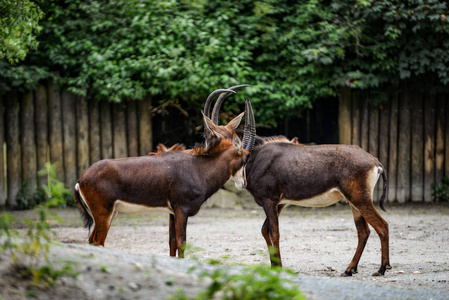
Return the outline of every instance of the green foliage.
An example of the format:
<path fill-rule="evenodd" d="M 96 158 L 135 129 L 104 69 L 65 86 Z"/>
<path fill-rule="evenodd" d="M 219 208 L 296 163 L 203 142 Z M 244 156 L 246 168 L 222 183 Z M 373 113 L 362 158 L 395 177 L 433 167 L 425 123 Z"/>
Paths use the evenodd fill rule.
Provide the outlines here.
<path fill-rule="evenodd" d="M 305 299 L 301 292 L 296 284 L 283 277 L 287 274 L 292 274 L 292 272 L 285 269 L 278 268 L 274 268 L 263 264 L 246 267 L 237 273 L 229 271 L 224 268 L 218 268 L 211 272 L 203 272 L 202 277 L 210 278 L 212 282 L 209 287 L 198 295 L 197 299 L 216 299 L 217 296 L 221 299 L 243 299 L 247 300 L 274 299 Z M 182 299 L 181 295 L 178 291 L 178 299 Z"/>
<path fill-rule="evenodd" d="M 15 198 L 16 202 L 14 209 L 21 210 L 23 210 L 33 208 L 40 203 L 42 203 L 46 201 L 46 196 L 45 191 L 41 188 L 37 189 L 35 193 L 33 195 L 30 190 L 29 183 L 25 181 L 22 185 Z"/>
<path fill-rule="evenodd" d="M 39 171 L 38 174 L 39 176 L 46 175 L 47 177 L 47 185 L 43 185 L 42 188 L 46 195 L 46 199 L 45 202 L 47 207 L 57 207 L 65 205 L 74 206 L 73 194 L 70 189 L 66 188 L 63 182 L 58 179 L 57 173 L 58 163 L 51 164 L 48 161 L 45 165 L 45 169 Z"/>
<path fill-rule="evenodd" d="M 134 0 L 98 1 L 67 0 L 62 2 L 46 0 L 41 6 L 46 15 L 41 24 L 43 28 L 38 38 L 39 48 L 28 56 L 27 61 L 18 66 L 0 65 L 0 89 L 29 85 L 49 76 L 51 71 L 59 72 L 61 80 L 71 91 L 91 99 L 118 102 L 152 96 L 154 103 L 171 101 L 199 111 L 211 90 L 244 83 L 253 84 L 245 92 L 249 94 L 254 105 L 258 122 L 275 125 L 277 120 L 299 114 L 301 109 L 311 106 L 313 99 L 336 96 L 340 88 L 346 85 L 356 89 L 370 89 L 375 98 L 382 99 L 390 88 L 405 80 L 413 87 L 432 90 L 449 87 L 449 42 L 448 2 L 441 0 L 374 1 L 306 0 L 293 2 L 284 0 L 243 1 L 181 0 L 154 1 Z M 228 101 L 224 110 L 236 110 L 238 105 L 233 101 Z"/>
<path fill-rule="evenodd" d="M 13 0 L 2 0 L 0 3 L 0 59 L 6 58 L 11 64 L 17 63 L 19 60 L 23 60 L 30 49 L 36 49 L 38 45 L 36 38 L 36 34 L 38 34 L 42 28 L 38 25 L 39 20 L 43 18 L 44 14 L 37 4 L 29 0 L 23 0 L 19 1 Z"/>
<path fill-rule="evenodd" d="M 70 264 L 63 265 L 61 269 L 58 269 L 49 262 L 48 255 L 50 248 L 51 238 L 54 234 L 46 220 L 49 213 L 52 214 L 55 219 L 60 220 L 58 216 L 50 211 L 44 205 L 39 205 L 36 210 L 38 216 L 38 220 L 24 219 L 27 226 L 25 231 L 21 233 L 10 227 L 14 219 L 10 214 L 3 212 L 0 218 L 0 236 L 2 242 L 0 246 L 0 251 L 6 251 L 10 256 L 14 269 L 24 278 L 31 278 L 31 284 L 40 287 L 47 287 L 52 285 L 59 277 L 67 275 L 74 277 L 78 275 Z M 42 260 L 46 260 L 47 264 L 41 264 Z"/>
<path fill-rule="evenodd" d="M 432 189 L 432 197 L 433 201 L 440 202 L 449 202 L 449 178 L 447 177 L 443 177 L 441 182 L 441 186 L 436 182 L 432 183 L 431 187 Z"/>

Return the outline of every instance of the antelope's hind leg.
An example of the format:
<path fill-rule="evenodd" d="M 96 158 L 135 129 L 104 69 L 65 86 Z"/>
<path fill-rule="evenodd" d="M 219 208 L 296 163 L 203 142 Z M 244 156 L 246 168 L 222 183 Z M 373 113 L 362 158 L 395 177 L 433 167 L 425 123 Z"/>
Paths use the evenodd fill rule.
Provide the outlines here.
<path fill-rule="evenodd" d="M 345 272 L 341 276 L 345 277 L 357 273 L 358 264 L 365 247 L 370 234 L 370 230 L 367 222 L 361 215 L 358 210 L 351 205 L 351 207 L 353 214 L 354 221 L 357 231 L 358 239 L 358 243 L 356 251 L 352 260 Z"/>
<path fill-rule="evenodd" d="M 111 209 L 102 209 L 101 212 L 96 211 L 92 213 L 95 223 L 94 228 L 88 240 L 89 244 L 98 245 L 104 246 L 105 240 L 107 236 L 110 226 L 117 213 L 117 212 Z"/>
<path fill-rule="evenodd" d="M 374 206 L 371 200 L 367 202 L 359 202 L 349 201 L 358 211 L 361 216 L 368 224 L 372 226 L 378 235 L 381 243 L 381 264 L 380 269 L 376 272 L 371 275 L 376 276 L 380 276 L 384 275 L 386 270 L 391 268 L 389 260 L 389 229 L 388 224 L 381 216 L 377 211 Z M 359 226 L 362 227 L 363 222 L 359 221 L 361 224 L 356 223 L 357 228 L 359 232 Z M 356 252 L 355 259 L 358 253 L 359 245 Z M 353 217 L 356 218 L 356 215 Z M 350 265 L 351 267 L 352 261 Z M 360 246 L 360 240 L 359 243 Z"/>

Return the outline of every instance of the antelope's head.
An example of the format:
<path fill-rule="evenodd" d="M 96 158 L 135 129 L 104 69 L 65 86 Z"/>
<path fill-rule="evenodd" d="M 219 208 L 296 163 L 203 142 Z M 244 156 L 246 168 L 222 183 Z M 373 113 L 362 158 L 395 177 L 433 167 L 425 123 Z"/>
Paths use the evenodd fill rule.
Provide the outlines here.
<path fill-rule="evenodd" d="M 237 89 L 248 86 L 249 85 L 241 85 L 239 86 L 232 87 L 227 90 L 217 90 L 210 94 L 206 101 L 204 114 L 206 143 L 207 147 L 212 147 L 218 143 L 223 139 L 232 139 L 235 148 L 238 153 L 244 156 L 242 160 L 233 169 L 231 177 L 234 180 L 236 188 L 241 189 L 246 188 L 246 182 L 245 165 L 249 155 L 253 148 L 255 143 L 256 132 L 255 127 L 254 113 L 249 99 L 245 98 L 245 108 L 246 114 L 244 132 L 242 142 L 235 132 L 240 123 L 244 113 L 241 114 L 232 120 L 225 126 L 218 126 L 218 115 L 220 107 L 225 98 Z M 208 114 L 210 111 L 210 104 L 212 100 L 218 93 L 221 93 L 214 107 L 211 120 Z"/>

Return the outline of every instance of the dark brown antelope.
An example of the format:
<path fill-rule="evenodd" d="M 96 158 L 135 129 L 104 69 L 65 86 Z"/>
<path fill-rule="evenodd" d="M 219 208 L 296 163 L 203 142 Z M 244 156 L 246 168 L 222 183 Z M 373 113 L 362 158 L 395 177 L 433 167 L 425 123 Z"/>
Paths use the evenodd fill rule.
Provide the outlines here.
<path fill-rule="evenodd" d="M 190 150 L 185 150 L 180 146 L 169 149 L 159 147 L 159 152 L 147 156 L 102 160 L 93 164 L 80 178 L 75 187 L 75 199 L 88 230 L 95 221 L 94 228 L 88 240 L 89 243 L 103 246 L 112 221 L 118 212 L 127 213 L 138 213 L 156 211 L 161 211 L 170 213 L 169 230 L 169 243 L 171 256 L 183 257 L 183 245 L 186 240 L 186 229 L 188 217 L 193 216 L 198 212 L 202 204 L 228 180 L 232 178 L 237 181 L 243 181 L 239 177 L 245 160 L 250 151 L 255 132 L 245 134 L 243 146 L 239 137 L 234 134 L 228 139 L 217 133 L 217 126 L 205 115 L 204 122 L 208 136 L 205 147 L 201 147 Z M 230 122 L 227 126 L 233 129 L 238 126 L 243 115 L 243 113 Z M 248 114 L 246 119 L 255 117 Z M 220 93 L 227 90 L 218 90 Z M 247 102 L 247 107 L 252 106 Z"/>
<path fill-rule="evenodd" d="M 245 177 L 246 189 L 252 194 L 257 204 L 263 207 L 266 215 L 266 219 L 261 230 L 271 254 L 270 258 L 272 265 L 282 266 L 279 244 L 279 224 L 278 217 L 285 205 L 290 204 L 307 207 L 325 207 L 346 199 L 352 210 L 355 224 L 358 234 L 358 244 L 354 257 L 342 276 L 350 276 L 357 271 L 358 264 L 368 239 L 370 232 L 368 224 L 372 226 L 379 236 L 381 244 L 381 268 L 373 276 L 384 275 L 386 270 L 391 268 L 389 261 L 389 234 L 388 223 L 382 218 L 373 205 L 373 191 L 380 174 L 383 178 L 383 193 L 379 202 L 381 208 L 385 210 L 383 204 L 386 198 L 387 178 L 385 170 L 379 160 L 358 146 L 344 145 L 328 145 L 308 146 L 300 145 L 296 138 L 289 142 L 286 138 L 262 139 L 256 137 L 256 145 L 250 155 L 242 172 Z M 220 103 L 217 102 L 213 112 L 218 111 Z M 244 188 L 245 185 L 239 185 L 236 181 L 236 188 Z M 226 131 L 220 128 L 219 132 L 226 136 Z M 255 124 L 251 124 L 247 127 L 254 128 Z"/>

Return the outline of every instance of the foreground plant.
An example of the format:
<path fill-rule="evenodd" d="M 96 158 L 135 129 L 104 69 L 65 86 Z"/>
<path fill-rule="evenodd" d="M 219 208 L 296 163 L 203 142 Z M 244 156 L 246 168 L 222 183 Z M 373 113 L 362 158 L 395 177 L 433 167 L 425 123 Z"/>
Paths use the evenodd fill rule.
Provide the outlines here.
<path fill-rule="evenodd" d="M 20 232 L 11 227 L 12 224 L 16 219 L 8 213 L 3 212 L 0 218 L 0 252 L 4 252 L 8 253 L 11 260 L 12 269 L 22 278 L 30 278 L 32 286 L 37 286 L 41 288 L 45 288 L 54 284 L 59 277 L 66 275 L 74 277 L 78 275 L 70 264 L 66 263 L 60 268 L 53 266 L 48 256 L 52 242 L 52 237 L 55 233 L 51 230 L 50 226 L 47 222 L 47 218 L 50 213 L 54 219 L 60 221 L 60 219 L 56 214 L 52 212 L 45 205 L 39 205 L 36 210 L 38 216 L 37 220 L 24 219 L 26 226 L 26 230 Z"/>

